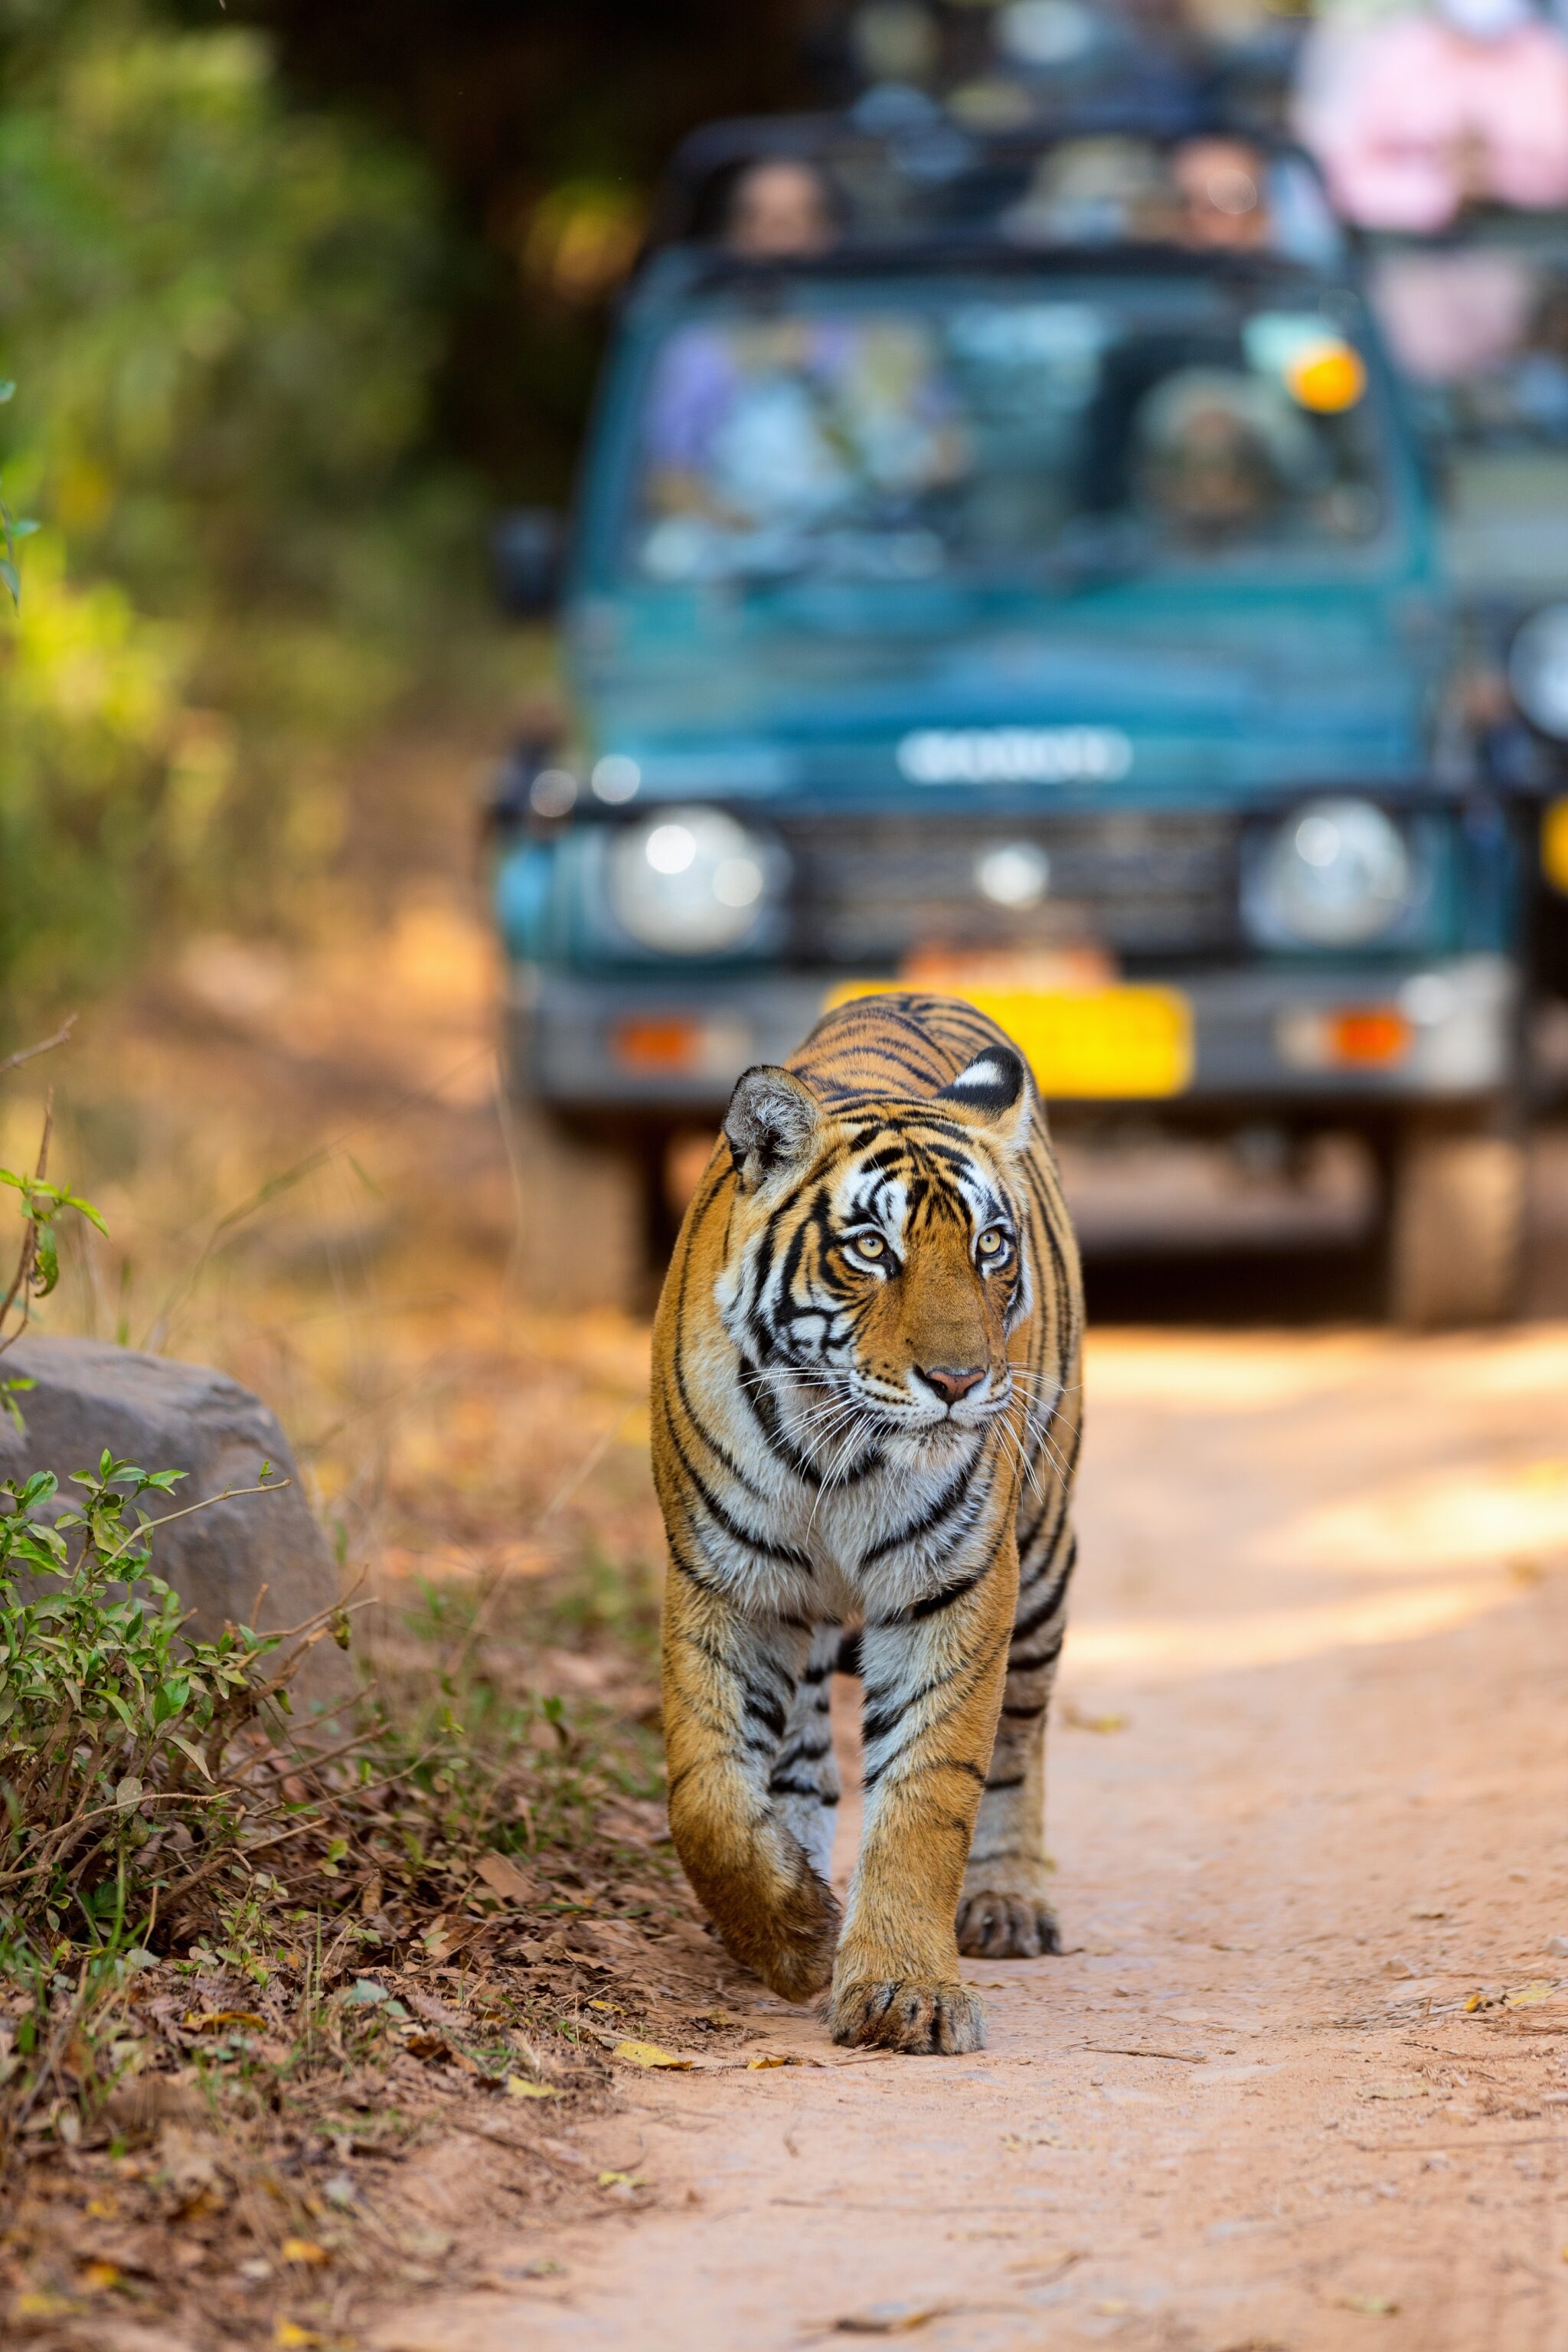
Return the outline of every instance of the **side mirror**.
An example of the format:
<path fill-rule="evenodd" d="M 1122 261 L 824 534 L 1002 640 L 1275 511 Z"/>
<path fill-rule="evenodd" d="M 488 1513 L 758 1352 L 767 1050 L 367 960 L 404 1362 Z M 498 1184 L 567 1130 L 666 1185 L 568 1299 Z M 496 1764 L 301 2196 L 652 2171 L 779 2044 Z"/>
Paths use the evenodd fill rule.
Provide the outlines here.
<path fill-rule="evenodd" d="M 565 520 L 552 509 L 528 508 L 510 510 L 499 517 L 491 530 L 489 550 L 493 589 L 502 613 L 518 619 L 540 618 L 552 613 L 559 598 L 565 548 Z"/>

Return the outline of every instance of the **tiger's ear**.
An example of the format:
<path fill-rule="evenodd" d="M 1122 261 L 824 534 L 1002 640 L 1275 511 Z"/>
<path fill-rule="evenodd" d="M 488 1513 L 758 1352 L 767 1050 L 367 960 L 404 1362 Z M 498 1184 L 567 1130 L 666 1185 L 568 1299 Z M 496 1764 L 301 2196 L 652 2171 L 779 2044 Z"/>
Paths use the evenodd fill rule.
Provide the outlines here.
<path fill-rule="evenodd" d="M 804 1162 L 811 1150 L 823 1115 L 820 1102 L 798 1078 L 780 1066 L 756 1066 L 744 1072 L 737 1083 L 723 1121 L 723 1132 L 731 1146 L 742 1184 L 748 1191 L 756 1190 L 771 1179 Z"/>
<path fill-rule="evenodd" d="M 969 1110 L 974 1120 L 1008 1151 L 1021 1150 L 1028 1138 L 1034 1109 L 1034 1086 L 1024 1056 L 1009 1045 L 997 1044 L 973 1060 L 934 1097 Z"/>

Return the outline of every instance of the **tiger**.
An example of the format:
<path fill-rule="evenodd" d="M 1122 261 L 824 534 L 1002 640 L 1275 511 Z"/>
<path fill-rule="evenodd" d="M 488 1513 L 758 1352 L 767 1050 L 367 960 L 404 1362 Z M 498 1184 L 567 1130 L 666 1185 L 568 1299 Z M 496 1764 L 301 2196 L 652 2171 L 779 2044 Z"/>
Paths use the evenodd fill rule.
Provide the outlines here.
<path fill-rule="evenodd" d="M 1078 1253 L 1040 1102 L 1026 1058 L 988 1015 L 957 999 L 890 989 L 829 1011 L 786 1063 L 743 1072 L 677 1238 L 654 1321 L 651 1426 L 654 1475 L 668 1538 L 660 1673 L 670 1832 L 686 1874 L 731 1957 L 790 2001 L 815 1998 L 837 2043 L 962 2054 L 984 2046 L 984 2016 L 959 1956 L 1032 1957 L 1060 1948 L 1044 1842 L 1044 1738 L 1077 1550 L 1068 1511 L 1079 1454 L 1082 1286 Z M 861 1674 L 865 1808 L 860 1851 L 842 1915 L 829 1879 L 838 1781 L 828 1717 L 830 1677 L 841 1664 Z"/>

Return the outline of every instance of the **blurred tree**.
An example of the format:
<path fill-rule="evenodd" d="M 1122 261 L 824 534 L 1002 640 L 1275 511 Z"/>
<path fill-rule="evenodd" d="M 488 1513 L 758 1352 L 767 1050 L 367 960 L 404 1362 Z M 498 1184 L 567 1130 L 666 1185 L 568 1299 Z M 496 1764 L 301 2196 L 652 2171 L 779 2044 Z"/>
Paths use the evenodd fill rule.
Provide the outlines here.
<path fill-rule="evenodd" d="M 180 30 L 137 0 L 0 0 L 0 371 L 21 385 L 0 416 L 0 457 L 8 498 L 44 523 L 26 549 L 20 614 L 0 632 L 0 984 L 35 999 L 91 982 L 124 953 L 153 905 L 217 904 L 243 879 L 249 905 L 282 890 L 330 848 L 336 817 L 328 762 L 347 734 L 384 711 L 433 615 L 432 561 L 473 534 L 471 509 L 428 465 L 428 389 L 441 350 L 442 204 L 429 171 L 384 136 L 286 103 L 266 38 L 234 25 Z"/>
<path fill-rule="evenodd" d="M 438 390 L 442 436 L 509 496 L 563 498 L 603 339 L 605 306 L 634 252 L 654 181 L 676 142 L 696 124 L 718 115 L 772 111 L 816 100 L 811 45 L 842 14 L 839 0 L 226 0 L 229 17 L 268 28 L 293 85 L 317 99 L 353 100 L 419 147 L 448 193 L 463 233 L 462 265 L 448 287 L 450 341 Z M 216 0 L 176 0 L 188 21 L 210 22 Z"/>

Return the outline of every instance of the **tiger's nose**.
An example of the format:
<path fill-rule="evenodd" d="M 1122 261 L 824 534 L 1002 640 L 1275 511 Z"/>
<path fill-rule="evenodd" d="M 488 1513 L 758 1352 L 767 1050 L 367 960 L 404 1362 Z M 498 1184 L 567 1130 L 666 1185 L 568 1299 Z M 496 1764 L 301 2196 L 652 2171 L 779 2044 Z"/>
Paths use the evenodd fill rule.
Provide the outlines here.
<path fill-rule="evenodd" d="M 977 1385 L 984 1378 L 985 1368 L 983 1364 L 970 1367 L 939 1366 L 929 1368 L 918 1367 L 921 1378 L 949 1405 L 955 1403 Z"/>

